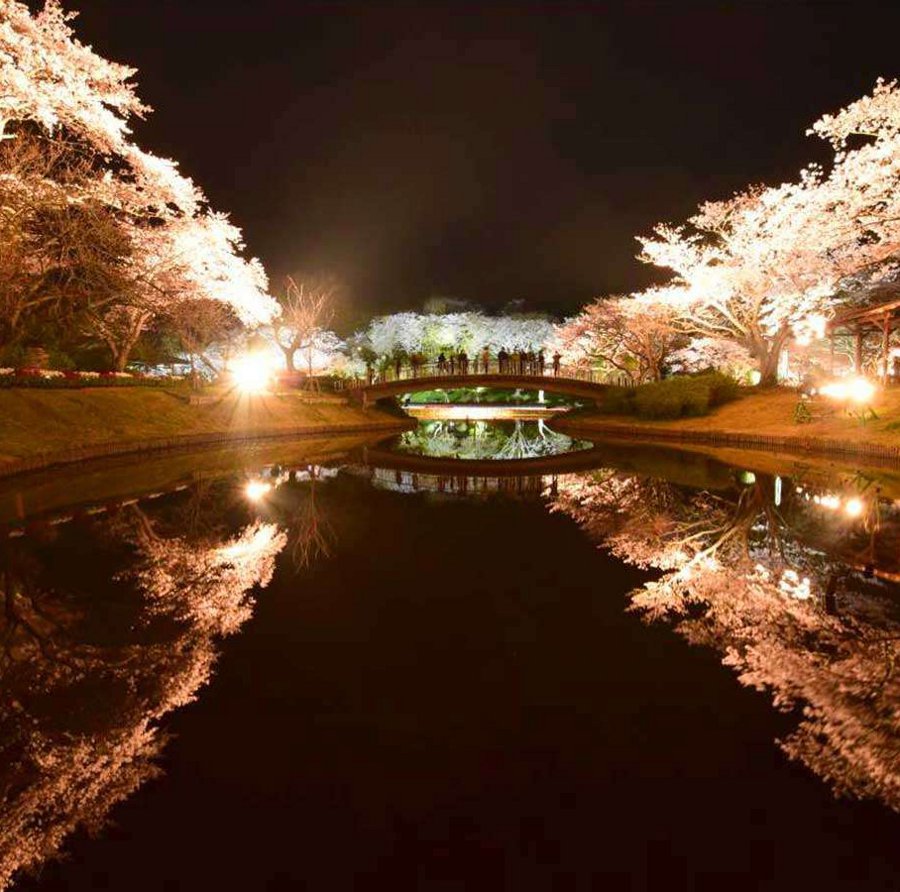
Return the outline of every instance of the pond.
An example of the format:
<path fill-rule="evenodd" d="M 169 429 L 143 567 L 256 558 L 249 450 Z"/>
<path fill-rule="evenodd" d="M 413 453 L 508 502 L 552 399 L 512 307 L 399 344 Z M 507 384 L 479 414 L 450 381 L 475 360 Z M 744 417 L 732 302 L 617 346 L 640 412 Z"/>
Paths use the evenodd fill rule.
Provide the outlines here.
<path fill-rule="evenodd" d="M 271 442 L 239 450 L 173 453 L 89 464 L 0 482 L 0 637 L 0 887 L 28 890 L 291 889 L 897 889 L 900 828 L 900 471 L 749 452 L 678 451 L 647 444 L 563 440 L 542 422 L 475 429 L 465 420 L 380 443 L 362 437 Z"/>

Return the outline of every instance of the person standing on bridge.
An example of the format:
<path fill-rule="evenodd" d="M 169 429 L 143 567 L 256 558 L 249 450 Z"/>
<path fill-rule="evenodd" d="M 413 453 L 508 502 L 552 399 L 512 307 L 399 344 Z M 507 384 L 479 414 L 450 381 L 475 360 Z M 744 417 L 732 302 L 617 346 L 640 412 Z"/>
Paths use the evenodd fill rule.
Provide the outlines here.
<path fill-rule="evenodd" d="M 505 374 L 507 370 L 508 359 L 508 355 L 504 348 L 502 347 L 498 353 L 498 365 L 500 374 Z"/>
<path fill-rule="evenodd" d="M 553 376 L 558 377 L 560 372 L 561 356 L 558 351 L 554 353 L 552 360 Z"/>
<path fill-rule="evenodd" d="M 464 350 L 460 350 L 458 355 L 459 371 L 460 375 L 467 375 L 469 362 L 467 354 Z"/>
<path fill-rule="evenodd" d="M 545 366 L 546 364 L 544 350 L 542 349 L 538 351 L 537 358 L 538 372 L 542 377 L 545 373 Z"/>
<path fill-rule="evenodd" d="M 455 355 L 451 350 L 449 357 L 449 372 L 451 376 L 456 374 L 456 359 Z"/>
<path fill-rule="evenodd" d="M 402 365 L 402 357 L 398 354 L 395 358 L 394 369 L 395 367 L 395 378 L 399 381 L 401 377 Z"/>
<path fill-rule="evenodd" d="M 490 351 L 487 345 L 482 349 L 482 370 L 484 374 L 488 374 L 490 367 Z"/>
<path fill-rule="evenodd" d="M 438 355 L 437 364 L 438 374 L 445 374 L 447 367 L 447 361 L 444 353 L 442 352 Z"/>

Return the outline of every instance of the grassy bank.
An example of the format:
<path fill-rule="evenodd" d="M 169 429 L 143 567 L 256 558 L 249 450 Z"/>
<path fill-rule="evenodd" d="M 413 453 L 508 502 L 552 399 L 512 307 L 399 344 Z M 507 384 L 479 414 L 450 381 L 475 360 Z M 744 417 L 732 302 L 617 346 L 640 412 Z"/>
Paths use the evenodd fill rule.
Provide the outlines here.
<path fill-rule="evenodd" d="M 295 392 L 250 396 L 223 394 L 202 405 L 190 405 L 181 395 L 145 388 L 84 389 L 78 390 L 0 389 L 0 473 L 66 460 L 183 443 L 214 441 L 218 438 L 242 438 L 369 429 L 397 429 L 404 421 L 374 408 L 364 410 L 333 399 L 319 399 Z"/>
<path fill-rule="evenodd" d="M 798 424 L 793 420 L 798 398 L 795 392 L 783 389 L 773 389 L 748 394 L 713 410 L 707 415 L 667 421 L 648 420 L 584 410 L 553 422 L 556 428 L 581 435 L 598 434 L 638 437 L 663 437 L 667 439 L 714 443 L 725 446 L 731 440 L 734 445 L 758 445 L 764 447 L 855 454 L 883 453 L 886 458 L 894 456 L 900 461 L 900 388 L 877 393 L 872 407 L 878 417 L 863 423 L 825 401 L 814 403 L 814 418 L 810 423 Z"/>

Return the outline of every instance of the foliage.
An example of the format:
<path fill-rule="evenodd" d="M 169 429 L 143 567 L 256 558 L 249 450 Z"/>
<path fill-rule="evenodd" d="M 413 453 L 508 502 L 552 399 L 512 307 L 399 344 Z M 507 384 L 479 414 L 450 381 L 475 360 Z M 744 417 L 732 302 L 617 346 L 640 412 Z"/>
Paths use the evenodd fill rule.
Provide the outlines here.
<path fill-rule="evenodd" d="M 559 350 L 564 364 L 619 372 L 635 383 L 659 380 L 668 358 L 679 342 L 679 333 L 675 325 L 675 314 L 668 306 L 630 298 L 614 297 L 594 301 L 579 314 L 556 328 L 553 350 Z"/>
<path fill-rule="evenodd" d="M 375 357 L 388 358 L 396 356 L 408 357 L 417 352 L 431 359 L 436 358 L 439 353 L 465 351 L 469 356 L 480 355 L 486 348 L 494 357 L 499 350 L 539 350 L 551 342 L 554 332 L 554 325 L 542 316 L 514 315 L 490 316 L 480 312 L 460 312 L 444 314 L 405 312 L 375 318 L 358 340 L 358 344 L 367 346 Z"/>
<path fill-rule="evenodd" d="M 702 373 L 710 370 L 721 372 L 738 381 L 748 383 L 754 366 L 753 359 L 744 347 L 737 343 L 721 338 L 694 338 L 684 347 L 672 353 L 668 359 L 668 366 L 674 373 L 691 374 Z"/>
<path fill-rule="evenodd" d="M 133 387 L 137 386 L 154 387 L 169 385 L 180 380 L 159 376 L 150 377 L 125 373 L 105 372 L 101 373 L 49 370 L 23 369 L 12 369 L 0 368 L 0 388 L 80 389 L 87 387 Z"/>
<path fill-rule="evenodd" d="M 602 409 L 609 414 L 635 415 L 647 419 L 669 419 L 706 414 L 709 409 L 734 399 L 739 395 L 739 385 L 731 378 L 716 371 L 694 376 L 679 376 L 630 388 L 626 387 L 611 387 L 605 392 Z"/>
<path fill-rule="evenodd" d="M 176 301 L 202 299 L 222 301 L 245 323 L 268 321 L 278 310 L 266 293 L 267 280 L 259 261 L 244 259 L 241 233 L 225 216 L 210 210 L 206 198 L 193 182 L 178 172 L 175 162 L 149 154 L 132 141 L 128 120 L 150 111 L 137 98 L 130 80 L 135 70 L 106 60 L 78 41 L 70 25 L 73 15 L 64 13 L 56 0 L 50 0 L 36 16 L 16 0 L 0 0 L 0 342 L 17 343 L 29 334 L 55 341 L 54 333 L 69 328 L 108 346 L 114 368 L 121 370 L 150 323 Z"/>
<path fill-rule="evenodd" d="M 650 238 L 641 238 L 641 260 L 673 272 L 670 284 L 644 292 L 643 298 L 676 311 L 683 331 L 700 337 L 729 338 L 742 345 L 756 359 L 763 383 L 774 381 L 779 354 L 793 330 L 802 330 L 811 318 L 835 312 L 838 292 L 849 282 L 857 289 L 893 274 L 900 245 L 900 93 L 896 82 L 878 81 L 872 93 L 833 115 L 825 115 L 808 131 L 828 140 L 835 152 L 828 172 L 813 164 L 802 171 L 798 181 L 774 187 L 754 187 L 725 200 L 706 203 L 683 226 L 658 225 Z M 848 147 L 851 134 L 867 137 L 859 147 Z"/>

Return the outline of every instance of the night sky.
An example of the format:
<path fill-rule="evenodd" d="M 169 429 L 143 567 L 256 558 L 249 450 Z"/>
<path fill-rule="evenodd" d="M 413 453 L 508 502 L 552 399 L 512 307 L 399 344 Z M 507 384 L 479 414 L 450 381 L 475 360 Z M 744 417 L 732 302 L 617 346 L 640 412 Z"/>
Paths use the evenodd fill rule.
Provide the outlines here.
<path fill-rule="evenodd" d="M 897 76 L 900 3 L 701 3 L 396 5 L 204 0 L 69 0 L 66 7 L 80 9 L 76 32 L 103 55 L 136 66 L 140 96 L 156 110 L 136 131 L 142 146 L 172 157 L 203 186 L 216 208 L 228 210 L 275 281 L 288 270 L 328 270 L 339 277 L 359 314 L 419 307 L 429 295 L 455 296 L 496 308 L 518 298 L 530 307 L 564 314 L 593 296 L 642 288 L 655 274 L 635 260 L 635 237 L 659 221 L 682 221 L 701 200 L 723 197 L 748 184 L 789 179 L 806 161 L 828 157 L 818 141 L 803 132 L 821 113 L 838 108 L 870 89 L 877 75 Z"/>

